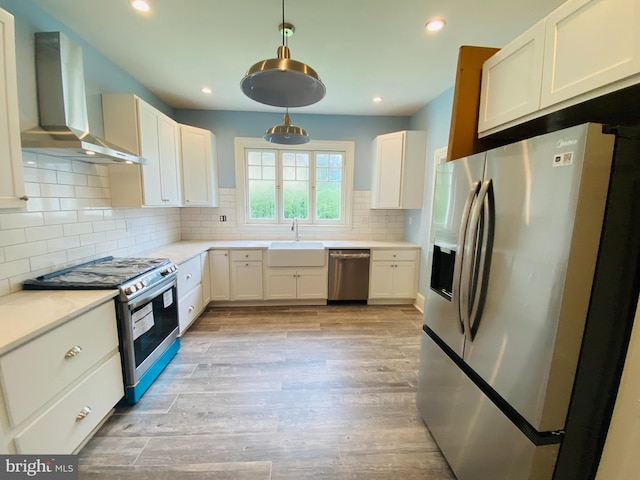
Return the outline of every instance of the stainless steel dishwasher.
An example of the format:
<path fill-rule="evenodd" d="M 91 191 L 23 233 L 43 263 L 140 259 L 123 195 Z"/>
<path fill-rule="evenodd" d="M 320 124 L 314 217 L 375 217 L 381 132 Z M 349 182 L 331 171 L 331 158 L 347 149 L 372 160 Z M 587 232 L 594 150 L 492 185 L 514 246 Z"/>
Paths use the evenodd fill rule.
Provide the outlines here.
<path fill-rule="evenodd" d="M 368 300 L 370 250 L 360 249 L 342 249 L 340 250 L 329 250 L 328 293 L 328 300 Z"/>

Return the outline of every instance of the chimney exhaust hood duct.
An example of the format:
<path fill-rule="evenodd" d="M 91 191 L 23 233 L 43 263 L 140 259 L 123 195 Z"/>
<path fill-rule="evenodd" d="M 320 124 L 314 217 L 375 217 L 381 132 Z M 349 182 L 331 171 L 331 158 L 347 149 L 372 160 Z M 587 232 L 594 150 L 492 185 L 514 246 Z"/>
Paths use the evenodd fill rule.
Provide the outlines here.
<path fill-rule="evenodd" d="M 81 47 L 71 41 L 60 32 L 36 32 L 35 37 L 36 65 L 36 74 L 40 128 L 36 128 L 22 132 L 21 137 L 23 150 L 69 159 L 93 163 L 126 163 L 145 164 L 144 159 L 117 146 L 89 134 L 88 118 Z"/>

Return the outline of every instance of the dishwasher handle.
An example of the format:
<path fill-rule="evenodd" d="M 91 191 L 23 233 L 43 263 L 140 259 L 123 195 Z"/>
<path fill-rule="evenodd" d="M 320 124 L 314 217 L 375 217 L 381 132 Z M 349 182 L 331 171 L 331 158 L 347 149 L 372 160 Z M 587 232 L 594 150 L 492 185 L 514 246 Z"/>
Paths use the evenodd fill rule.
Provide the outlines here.
<path fill-rule="evenodd" d="M 336 259 L 351 259 L 368 258 L 370 257 L 370 253 L 349 253 L 331 252 L 329 257 Z"/>

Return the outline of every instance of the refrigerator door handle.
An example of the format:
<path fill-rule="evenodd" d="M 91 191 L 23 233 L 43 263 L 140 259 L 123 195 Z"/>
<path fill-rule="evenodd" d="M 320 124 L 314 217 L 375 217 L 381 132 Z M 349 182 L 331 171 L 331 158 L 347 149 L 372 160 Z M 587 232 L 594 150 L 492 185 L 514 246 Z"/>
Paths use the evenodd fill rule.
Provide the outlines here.
<path fill-rule="evenodd" d="M 494 222 L 495 222 L 492 180 L 488 179 L 483 182 L 471 212 L 465 243 L 462 265 L 460 300 L 462 318 L 465 336 L 469 341 L 473 341 L 478 328 L 486 293 L 493 240 Z M 483 237 L 478 245 L 479 237 Z M 471 298 L 473 301 L 470 307 Z"/>
<path fill-rule="evenodd" d="M 481 185 L 481 181 L 475 181 L 472 185 L 463 209 L 461 221 L 458 236 L 457 255 L 455 260 L 453 277 L 452 294 L 452 302 L 457 306 L 458 314 L 458 318 L 457 327 L 460 334 L 464 334 L 463 325 L 463 321 L 461 299 L 460 291 L 461 285 L 462 268 L 466 238 L 469 220 L 474 200 L 477 195 Z"/>

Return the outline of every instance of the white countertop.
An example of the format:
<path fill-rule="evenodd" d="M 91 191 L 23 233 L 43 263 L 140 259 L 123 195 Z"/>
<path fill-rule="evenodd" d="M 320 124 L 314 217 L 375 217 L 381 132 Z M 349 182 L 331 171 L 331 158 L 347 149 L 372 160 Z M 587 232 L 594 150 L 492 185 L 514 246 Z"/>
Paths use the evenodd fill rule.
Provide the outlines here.
<path fill-rule="evenodd" d="M 163 258 L 169 258 L 174 264 L 179 264 L 210 249 L 266 249 L 272 241 L 281 241 L 279 240 L 231 240 L 215 241 L 184 241 L 178 242 L 138 254 L 135 256 Z M 376 248 L 376 249 L 417 248 L 421 248 L 417 245 L 406 241 L 378 241 L 356 240 L 312 240 L 322 243 L 326 248 L 337 249 L 341 248 L 348 249 Z"/>
<path fill-rule="evenodd" d="M 4 353 L 107 301 L 111 301 L 117 294 L 118 290 L 43 290 L 41 291 L 23 291 L 0 297 L 0 354 Z"/>

